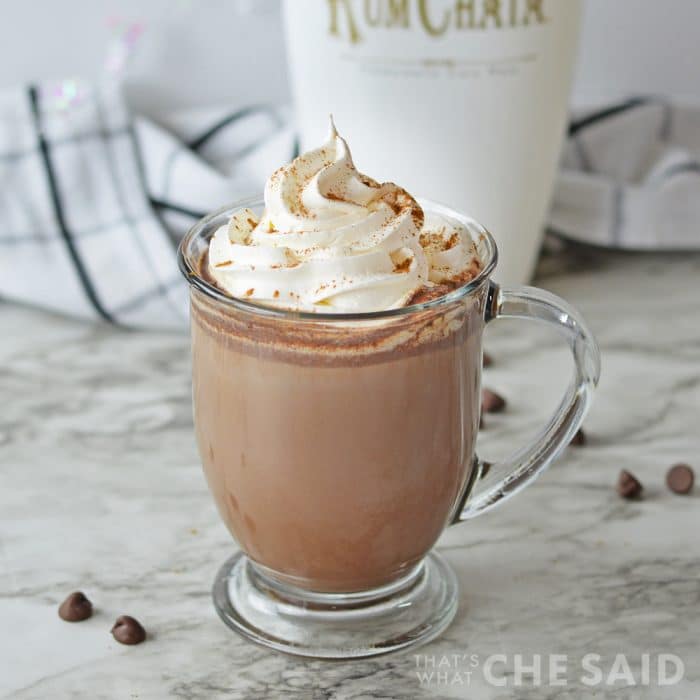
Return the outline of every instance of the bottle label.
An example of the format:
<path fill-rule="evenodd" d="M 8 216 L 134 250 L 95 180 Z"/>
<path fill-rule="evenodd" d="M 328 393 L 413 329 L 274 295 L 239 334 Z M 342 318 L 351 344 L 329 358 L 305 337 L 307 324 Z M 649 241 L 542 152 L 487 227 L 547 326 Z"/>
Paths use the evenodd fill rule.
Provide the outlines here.
<path fill-rule="evenodd" d="M 480 31 L 525 28 L 548 23 L 545 0 L 456 0 L 445 7 L 429 0 L 364 0 L 357 2 L 350 0 L 327 0 L 329 15 L 328 31 L 331 35 L 355 44 L 363 42 L 367 34 L 375 29 L 394 30 L 418 28 L 429 36 L 438 38 L 452 31 Z"/>

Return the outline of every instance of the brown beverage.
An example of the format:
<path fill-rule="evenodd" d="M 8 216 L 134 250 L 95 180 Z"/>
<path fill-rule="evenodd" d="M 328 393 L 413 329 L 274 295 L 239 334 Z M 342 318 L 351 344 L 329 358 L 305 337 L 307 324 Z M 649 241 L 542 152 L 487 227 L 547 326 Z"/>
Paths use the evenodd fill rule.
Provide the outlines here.
<path fill-rule="evenodd" d="M 424 210 L 410 194 L 393 183 L 380 184 L 356 171 L 347 145 L 332 125 L 328 143 L 279 169 L 267 182 L 263 214 L 242 207 L 215 231 L 199 264 L 197 275 L 229 297 L 259 304 L 249 310 L 194 290 L 192 297 L 195 422 L 204 467 L 222 518 L 249 557 L 275 577 L 309 590 L 347 592 L 364 590 L 390 583 L 415 566 L 432 547 L 456 506 L 469 475 L 478 420 L 480 353 L 485 288 L 450 302 L 441 298 L 475 278 L 482 269 L 473 234 L 462 222 Z M 277 311 L 262 314 L 260 303 Z"/>
<path fill-rule="evenodd" d="M 218 211 L 196 224 L 180 243 L 179 265 L 191 285 L 195 426 L 204 469 L 221 516 L 243 551 L 233 553 L 218 571 L 213 588 L 214 607 L 227 626 L 267 648 L 315 658 L 356 659 L 408 648 L 438 636 L 455 616 L 458 598 L 457 578 L 437 552 L 430 551 L 445 526 L 484 513 L 521 490 L 555 459 L 579 429 L 599 373 L 599 353 L 582 318 L 561 300 L 539 289 L 501 289 L 489 279 L 498 258 L 493 238 L 476 222 L 441 205 L 418 201 L 394 183 L 377 183 L 356 171 L 346 144 L 332 127 L 328 143 L 295 159 L 269 177 L 263 197 Z M 558 410 L 535 440 L 508 459 L 490 464 L 477 459 L 474 448 L 479 419 L 482 332 L 486 321 L 508 317 L 544 321 L 564 334 L 575 357 L 575 375 Z"/>
<path fill-rule="evenodd" d="M 194 400 L 197 437 L 206 476 L 224 522 L 249 557 L 280 579 L 314 591 L 357 591 L 390 583 L 416 565 L 434 544 L 458 504 L 469 476 L 479 418 L 479 397 L 484 289 L 479 294 L 387 322 L 349 322 L 344 325 L 267 319 L 258 314 L 232 310 L 198 292 L 193 292 L 192 309 Z"/>

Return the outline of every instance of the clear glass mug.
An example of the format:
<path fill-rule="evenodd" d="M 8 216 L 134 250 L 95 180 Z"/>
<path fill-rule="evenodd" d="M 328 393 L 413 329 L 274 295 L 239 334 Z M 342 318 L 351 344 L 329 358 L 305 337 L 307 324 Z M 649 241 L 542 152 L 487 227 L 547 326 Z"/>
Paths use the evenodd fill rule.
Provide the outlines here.
<path fill-rule="evenodd" d="M 200 266 L 211 236 L 236 210 L 247 206 L 260 213 L 264 202 L 257 198 L 222 209 L 198 222 L 183 239 L 178 254 L 180 268 L 190 284 L 195 428 L 204 471 L 221 516 L 241 550 L 227 560 L 216 577 L 213 593 L 215 607 L 224 622 L 247 638 L 275 650 L 317 658 L 360 658 L 421 644 L 443 632 L 454 616 L 458 600 L 456 578 L 443 559 L 431 550 L 444 528 L 481 514 L 509 498 L 540 474 L 566 447 L 582 422 L 599 376 L 600 360 L 596 343 L 580 315 L 559 298 L 537 288 L 502 288 L 489 279 L 497 263 L 497 250 L 491 235 L 472 219 L 434 203 L 421 200 L 422 207 L 461 224 L 470 232 L 484 265 L 480 274 L 467 284 L 442 297 L 417 305 L 381 312 L 353 314 L 307 313 L 283 310 L 227 296 L 210 283 Z M 479 422 L 483 326 L 498 318 L 528 318 L 557 327 L 573 352 L 574 376 L 557 411 L 533 442 L 502 462 L 488 463 L 474 455 Z"/>

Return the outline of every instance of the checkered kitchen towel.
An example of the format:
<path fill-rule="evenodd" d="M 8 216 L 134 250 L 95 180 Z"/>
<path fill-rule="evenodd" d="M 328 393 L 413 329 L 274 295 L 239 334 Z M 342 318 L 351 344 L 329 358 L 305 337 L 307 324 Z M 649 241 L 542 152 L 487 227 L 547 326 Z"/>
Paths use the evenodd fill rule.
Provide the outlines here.
<path fill-rule="evenodd" d="M 262 190 L 267 175 L 295 152 L 294 136 L 283 112 L 270 108 L 250 108 L 231 114 L 198 113 L 183 116 L 176 134 L 129 113 L 116 86 L 75 86 L 80 97 L 67 106 L 56 104 L 52 85 L 0 92 L 0 296 L 84 318 L 99 318 L 119 325 L 156 328 L 185 328 L 187 319 L 187 291 L 176 264 L 175 248 L 182 234 L 197 218 L 226 203 Z"/>
<path fill-rule="evenodd" d="M 584 243 L 629 250 L 700 250 L 700 107 L 673 103 L 661 99 L 637 98 L 594 112 L 578 116 L 572 121 L 554 194 L 549 220 L 550 229 L 564 237 Z"/>

